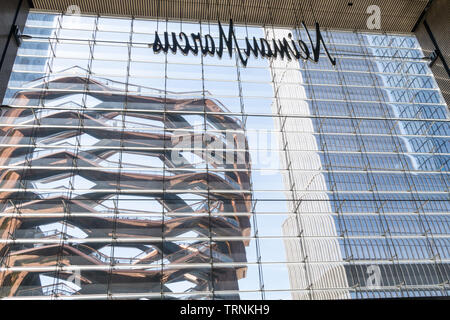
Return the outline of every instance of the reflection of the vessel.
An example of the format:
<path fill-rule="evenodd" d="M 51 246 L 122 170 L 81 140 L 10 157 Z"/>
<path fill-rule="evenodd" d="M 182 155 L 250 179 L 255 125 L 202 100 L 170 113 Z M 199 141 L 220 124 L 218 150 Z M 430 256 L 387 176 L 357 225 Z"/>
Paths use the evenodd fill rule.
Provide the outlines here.
<path fill-rule="evenodd" d="M 0 165 L 8 168 L 0 170 L 2 214 L 0 221 L 1 238 L 11 240 L 0 243 L 1 266 L 9 268 L 0 273 L 0 296 L 63 294 L 105 294 L 141 292 L 196 292 L 238 290 L 238 279 L 245 277 L 246 267 L 219 267 L 212 263 L 245 262 L 245 247 L 250 243 L 246 240 L 216 241 L 210 237 L 233 237 L 250 236 L 250 225 L 248 213 L 251 209 L 250 165 L 247 143 L 240 119 L 226 115 L 227 111 L 219 102 L 211 99 L 169 98 L 164 94 L 176 94 L 160 92 L 159 97 L 125 93 L 104 79 L 71 75 L 64 75 L 36 81 L 26 88 L 16 93 L 11 103 L 14 107 L 2 106 L 2 143 L 10 145 L 0 150 Z M 65 290 L 63 280 L 74 275 L 66 271 L 40 271 L 39 267 L 101 266 L 99 269 L 82 268 L 77 276 L 81 288 Z M 199 142 L 199 150 L 184 146 L 180 152 L 172 152 L 183 139 Z M 189 121 L 193 113 L 201 118 L 202 127 L 216 131 L 199 132 L 197 126 Z M 212 142 L 218 142 L 224 152 L 212 155 L 204 150 Z M 31 108 L 43 99 L 60 107 Z M 77 93 L 85 95 L 81 103 L 67 101 Z M 41 281 L 43 276 L 51 277 L 54 284 L 53 289 Z M 232 147 L 225 137 L 226 130 L 232 130 Z M 234 293 L 225 297 L 238 300 L 238 295 Z M 194 155 L 197 163 L 193 163 L 186 154 Z M 107 269 L 115 265 L 132 268 Z M 21 267 L 20 271 L 11 271 L 13 267 Z M 234 163 L 224 162 L 230 159 L 230 152 Z"/>

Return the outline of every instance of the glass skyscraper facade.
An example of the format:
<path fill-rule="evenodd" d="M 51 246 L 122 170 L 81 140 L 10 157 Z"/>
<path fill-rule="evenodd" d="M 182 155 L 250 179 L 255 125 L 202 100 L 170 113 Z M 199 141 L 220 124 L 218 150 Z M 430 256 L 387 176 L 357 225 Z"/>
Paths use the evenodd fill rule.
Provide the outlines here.
<path fill-rule="evenodd" d="M 32 37 L 21 44 L 0 112 L 0 298 L 133 299 L 338 299 L 430 296 L 448 296 L 450 291 L 449 111 L 414 35 L 322 30 L 328 49 L 337 60 L 334 67 L 322 51 L 319 62 L 251 57 L 244 68 L 237 57 L 156 53 L 150 48 L 155 40 L 155 32 L 220 35 L 216 22 L 175 21 L 31 12 L 23 33 Z M 279 39 L 290 35 L 309 43 L 304 29 L 234 25 L 237 41 L 245 47 L 244 37 Z"/>

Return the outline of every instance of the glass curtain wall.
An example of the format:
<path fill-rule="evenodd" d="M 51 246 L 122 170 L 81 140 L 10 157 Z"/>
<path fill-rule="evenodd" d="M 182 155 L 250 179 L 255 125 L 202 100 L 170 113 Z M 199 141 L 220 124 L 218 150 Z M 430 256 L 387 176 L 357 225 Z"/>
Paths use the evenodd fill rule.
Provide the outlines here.
<path fill-rule="evenodd" d="M 449 295 L 450 230 L 449 173 L 449 113 L 415 36 L 327 30 L 321 33 L 337 63 L 334 67 L 323 53 L 318 63 L 293 60 L 250 58 L 245 68 L 235 55 L 213 56 L 154 53 L 148 45 L 154 43 L 155 31 L 211 34 L 218 44 L 219 29 L 217 23 L 64 15 L 32 11 L 23 32 L 33 38 L 25 39 L 18 53 L 0 114 L 0 294 L 1 298 L 124 299 L 328 299 L 429 296 Z M 290 33 L 309 44 L 305 30 L 239 25 L 234 27 L 241 49 L 245 47 L 245 37 L 280 39 Z"/>

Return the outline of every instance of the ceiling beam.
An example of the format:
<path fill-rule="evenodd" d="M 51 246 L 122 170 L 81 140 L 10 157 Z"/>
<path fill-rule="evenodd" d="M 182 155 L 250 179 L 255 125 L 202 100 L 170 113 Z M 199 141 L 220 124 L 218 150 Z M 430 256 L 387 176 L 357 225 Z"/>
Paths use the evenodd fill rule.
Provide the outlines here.
<path fill-rule="evenodd" d="M 72 5 L 78 5 L 82 13 L 104 15 L 175 19 L 201 21 L 227 21 L 231 18 L 238 24 L 261 25 L 271 25 L 285 27 L 297 26 L 303 19 L 308 25 L 312 25 L 317 21 L 324 28 L 359 30 L 368 30 L 366 23 L 370 15 L 366 12 L 369 5 L 376 5 L 380 7 L 381 13 L 381 29 L 371 31 L 390 32 L 410 32 L 427 5 L 429 0 L 288 0 L 152 0 L 32 0 L 36 10 L 66 12 L 68 7 Z"/>

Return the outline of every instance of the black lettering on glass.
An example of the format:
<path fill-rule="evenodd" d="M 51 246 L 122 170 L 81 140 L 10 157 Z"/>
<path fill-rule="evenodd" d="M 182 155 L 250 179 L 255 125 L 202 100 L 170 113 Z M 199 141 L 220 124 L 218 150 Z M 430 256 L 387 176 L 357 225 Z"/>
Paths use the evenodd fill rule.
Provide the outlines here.
<path fill-rule="evenodd" d="M 164 32 L 164 44 L 156 30 L 155 35 L 155 40 L 152 46 L 154 53 L 158 53 L 162 51 L 166 53 L 170 50 L 175 54 L 178 48 L 185 56 L 190 52 L 195 55 L 199 54 L 199 48 L 204 56 L 208 54 L 212 56 L 216 54 L 222 59 L 225 48 L 226 48 L 231 59 L 235 49 L 243 66 L 247 66 L 248 60 L 252 53 L 254 57 L 271 58 L 277 58 L 279 55 L 282 59 L 286 58 L 290 60 L 294 57 L 296 59 L 308 60 L 312 58 L 310 50 L 304 41 L 298 39 L 298 46 L 291 33 L 288 34 L 288 39 L 284 38 L 279 40 L 272 39 L 273 50 L 268 40 L 260 37 L 259 42 L 254 36 L 251 41 L 246 36 L 245 41 L 246 49 L 240 50 L 239 45 L 234 30 L 232 18 L 231 18 L 227 34 L 220 21 L 218 21 L 219 31 L 219 45 L 217 48 L 212 35 L 206 34 L 203 39 L 200 33 L 195 34 L 191 33 L 192 42 L 189 41 L 189 37 L 183 32 L 179 32 L 178 36 L 173 32 L 171 33 L 172 39 L 172 44 L 169 43 L 169 36 L 168 32 Z M 302 23 L 311 44 L 313 58 L 312 60 L 317 63 L 320 57 L 321 45 L 322 45 L 332 65 L 336 65 L 336 59 L 331 57 L 321 33 L 318 22 L 315 25 L 316 32 L 315 45 L 303 20 Z M 184 41 L 184 47 L 179 43 Z"/>

